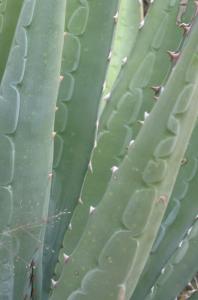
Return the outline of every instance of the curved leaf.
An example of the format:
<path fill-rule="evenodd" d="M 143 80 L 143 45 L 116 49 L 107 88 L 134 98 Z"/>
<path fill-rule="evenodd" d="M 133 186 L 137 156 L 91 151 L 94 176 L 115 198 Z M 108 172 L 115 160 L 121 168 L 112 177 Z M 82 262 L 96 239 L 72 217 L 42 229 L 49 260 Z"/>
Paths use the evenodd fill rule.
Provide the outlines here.
<path fill-rule="evenodd" d="M 180 162 L 186 150 L 198 113 L 197 93 L 198 89 L 198 39 L 197 35 L 198 23 L 197 21 L 188 40 L 188 45 L 184 50 L 168 81 L 167 85 L 158 102 L 147 119 L 134 144 L 120 166 L 114 173 L 108 188 L 101 202 L 91 214 L 84 233 L 75 250 L 67 262 L 57 286 L 52 295 L 51 300 L 60 299 L 64 297 L 70 299 L 99 299 L 101 290 L 103 299 L 130 298 L 133 292 L 148 257 L 150 250 L 163 216 L 179 170 Z M 145 197 L 149 203 L 146 220 L 141 218 L 135 218 L 134 224 L 130 220 L 130 209 L 134 214 L 134 209 L 137 210 L 137 216 L 142 214 L 138 204 Z M 168 126 L 170 117 L 174 118 L 178 127 L 177 131 L 172 131 Z M 184 110 L 183 102 L 184 96 L 188 96 L 188 102 Z M 141 229 L 138 233 L 134 228 L 137 221 Z M 173 139 L 171 143 L 165 143 L 169 137 Z M 120 273 L 115 274 L 115 270 L 121 270 Z M 119 255 L 123 260 L 116 259 Z M 155 126 L 160 117 L 160 122 Z M 165 149 L 160 147 L 166 145 Z"/>

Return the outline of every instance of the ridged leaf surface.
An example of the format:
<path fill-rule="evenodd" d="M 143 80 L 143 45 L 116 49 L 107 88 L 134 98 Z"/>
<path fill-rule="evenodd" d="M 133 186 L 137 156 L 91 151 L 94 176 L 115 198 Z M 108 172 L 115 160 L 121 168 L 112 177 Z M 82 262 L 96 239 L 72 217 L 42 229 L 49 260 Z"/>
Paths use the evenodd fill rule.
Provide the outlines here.
<path fill-rule="evenodd" d="M 184 154 L 197 118 L 198 110 L 197 96 L 198 88 L 198 39 L 197 34 L 198 22 L 196 22 L 185 49 L 169 79 L 165 89 L 160 98 L 139 134 L 133 146 L 129 151 L 119 168 L 113 175 L 108 188 L 102 200 L 91 215 L 81 240 L 67 262 L 57 286 L 52 295 L 51 300 L 61 299 L 66 296 L 68 300 L 75 299 L 129 299 L 132 294 L 149 254 L 150 250 L 163 216 L 179 170 L 180 162 Z M 141 214 L 145 207 L 145 217 L 141 219 Z M 143 209 L 141 203 L 144 199 Z M 130 215 L 135 215 L 134 220 Z M 175 126 L 169 126 L 171 122 Z M 155 125 L 159 119 L 158 126 Z"/>
<path fill-rule="evenodd" d="M 89 211 L 91 206 L 95 207 L 99 202 L 104 194 L 112 174 L 112 169 L 120 164 L 130 144 L 130 140 L 134 138 L 141 127 L 138 119 L 142 116 L 145 111 L 148 107 L 154 105 L 155 101 L 150 86 L 159 83 L 159 70 L 161 65 L 160 55 L 165 56 L 163 65 L 164 75 L 168 72 L 171 65 L 168 57 L 165 52 L 171 47 L 178 46 L 182 39 L 182 35 L 175 25 L 179 1 L 168 11 L 165 20 L 170 20 L 165 29 L 164 38 L 157 49 L 152 48 L 153 38 L 152 36 L 150 43 L 147 39 L 149 30 L 149 26 L 155 26 L 155 30 L 159 36 L 157 29 L 161 25 L 161 20 L 164 15 L 162 8 L 167 8 L 167 4 L 162 1 L 152 7 L 145 26 L 142 30 L 142 37 L 136 41 L 139 43 L 129 58 L 129 63 L 137 60 L 138 55 L 141 51 L 144 40 L 147 41 L 150 51 L 148 54 L 148 60 L 155 56 L 157 61 L 151 75 L 146 63 L 141 66 L 142 71 L 139 75 L 141 79 L 142 74 L 150 76 L 145 87 L 142 89 L 140 83 L 134 84 L 134 87 L 130 90 L 126 87 L 125 91 L 123 86 L 132 82 L 133 77 L 137 78 L 137 74 L 127 65 L 123 75 L 123 82 L 121 81 L 117 85 L 110 101 L 114 101 L 118 100 L 116 95 L 122 92 L 123 96 L 120 96 L 120 100 L 115 111 L 113 110 L 104 130 L 100 132 L 97 141 L 96 147 L 93 152 L 91 161 L 93 169 L 88 171 L 86 176 L 81 194 L 81 201 L 76 208 L 71 221 L 71 228 L 66 232 L 64 240 L 64 252 L 70 255 L 77 244 L 82 234 L 89 215 Z M 157 13 L 158 10 L 158 21 L 153 18 Z M 60 273 L 59 267 L 57 267 L 57 273 Z M 63 262 L 63 257 L 59 259 Z M 159 32 L 163 29 L 160 27 Z"/>
<path fill-rule="evenodd" d="M 9 53 L 11 46 L 16 27 L 20 11 L 24 0 L 2 0 L 0 3 L 0 81 L 1 81 L 5 67 Z"/>
<path fill-rule="evenodd" d="M 198 132 L 198 128 L 197 124 L 194 130 L 186 153 L 183 159 L 179 174 L 172 194 L 170 202 L 164 217 L 157 237 L 146 265 L 143 273 L 132 298 L 133 300 L 142 299 L 147 295 L 149 291 L 155 283 L 160 273 L 163 266 L 175 250 L 178 244 L 184 237 L 190 225 L 198 213 L 197 191 L 198 177 L 198 142 L 197 138 Z"/>
<path fill-rule="evenodd" d="M 117 21 L 116 29 L 115 30 L 112 48 L 109 54 L 109 58 L 110 62 L 107 73 L 105 82 L 104 83 L 104 88 L 103 95 L 101 100 L 100 109 L 100 115 L 106 104 L 106 100 L 105 99 L 111 91 L 114 83 L 122 67 L 128 59 L 128 56 L 135 44 L 138 33 L 142 23 L 140 23 L 144 21 L 143 12 L 143 5 L 142 1 L 137 0 L 133 1 L 129 0 L 120 0 L 118 11 L 115 17 Z"/>
<path fill-rule="evenodd" d="M 197 251 L 198 247 L 198 220 L 196 220 L 191 226 L 188 230 L 186 235 L 180 243 L 172 254 L 170 258 L 163 267 L 159 276 L 147 297 L 143 298 L 146 300 L 170 300 L 174 299 L 178 296 L 191 280 L 196 273 L 198 269 Z"/>
<path fill-rule="evenodd" d="M 18 300 L 34 298 L 34 292 L 38 293 L 35 299 L 39 299 L 40 287 L 35 287 L 35 274 L 39 275 L 38 260 L 33 258 L 36 252 L 41 252 L 43 223 L 42 218 L 46 218 L 50 185 L 51 181 L 49 176 L 52 166 L 52 160 L 53 140 L 52 135 L 54 119 L 55 105 L 58 89 L 62 47 L 63 43 L 65 0 L 61 0 L 54 6 L 54 0 L 25 0 L 22 10 L 11 50 L 0 88 L 0 195 L 1 199 L 0 272 L 0 299 Z"/>
<path fill-rule="evenodd" d="M 115 21 L 114 17 L 116 13 L 117 9 L 118 0 L 109 1 L 87 0 L 82 1 L 70 0 L 67 4 L 68 11 L 66 16 L 65 33 L 65 37 L 62 62 L 61 74 L 63 78 L 60 86 L 57 107 L 55 126 L 55 144 L 52 185 L 50 202 L 49 219 L 49 223 L 46 236 L 44 252 L 44 281 L 45 289 L 48 293 L 50 286 L 50 282 L 62 243 L 64 233 L 69 224 L 74 209 L 78 201 L 81 188 L 86 170 L 88 166 L 91 151 L 93 147 L 97 116 L 98 106 L 100 98 L 107 65 Z"/>

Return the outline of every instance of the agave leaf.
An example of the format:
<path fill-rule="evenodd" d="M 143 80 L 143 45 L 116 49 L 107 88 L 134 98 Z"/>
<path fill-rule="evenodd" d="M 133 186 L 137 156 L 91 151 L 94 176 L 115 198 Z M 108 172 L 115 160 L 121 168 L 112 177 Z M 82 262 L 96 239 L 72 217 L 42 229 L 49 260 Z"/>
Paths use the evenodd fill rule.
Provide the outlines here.
<path fill-rule="evenodd" d="M 70 255 L 75 248 L 84 230 L 89 214 L 90 206 L 97 206 L 105 192 L 112 174 L 112 170 L 121 163 L 123 157 L 126 153 L 131 139 L 136 137 L 135 129 L 140 128 L 138 118 L 148 107 L 148 102 L 154 106 L 155 101 L 150 87 L 154 84 L 158 83 L 159 77 L 158 70 L 161 66 L 161 61 L 159 57 L 164 55 L 171 46 L 175 46 L 176 42 L 178 47 L 182 38 L 181 32 L 177 29 L 175 34 L 175 25 L 179 1 L 177 1 L 173 7 L 168 12 L 168 17 L 165 15 L 165 21 L 169 20 L 168 24 L 165 31 L 164 39 L 158 49 L 154 49 L 150 46 L 153 42 L 153 36 L 147 48 L 151 50 L 147 57 L 153 57 L 154 53 L 156 56 L 156 63 L 154 69 L 155 71 L 151 74 L 151 78 L 143 89 L 139 82 L 132 89 L 133 95 L 127 89 L 123 90 L 122 81 L 120 81 L 110 99 L 110 101 L 118 101 L 116 91 L 120 92 L 120 88 L 125 94 L 121 99 L 116 111 L 114 110 L 104 131 L 100 132 L 97 142 L 97 145 L 93 152 L 92 159 L 91 158 L 93 171 L 88 171 L 86 176 L 81 194 L 81 201 L 76 208 L 71 221 L 71 228 L 66 232 L 60 257 L 61 264 L 64 264 L 63 251 Z M 136 61 L 138 55 L 141 51 L 143 42 L 148 36 L 148 29 L 154 22 L 157 30 L 164 14 L 162 7 L 167 8 L 167 4 L 162 1 L 155 4 L 151 9 L 140 39 L 137 40 L 139 43 L 135 49 L 134 54 L 132 51 L 129 61 Z M 127 65 L 123 75 L 124 83 L 135 76 L 132 68 Z M 171 63 L 166 55 L 163 66 L 164 68 L 164 77 L 169 70 Z M 143 67 L 142 73 L 146 76 L 150 71 L 147 66 Z M 56 272 L 58 277 L 61 271 L 61 266 L 57 265 Z M 158 14 L 158 23 L 153 17 Z M 159 32 L 155 30 L 158 36 Z"/>
<path fill-rule="evenodd" d="M 146 300 L 158 300 L 156 299 L 165 300 L 171 300 L 176 298 L 179 294 L 191 280 L 196 273 L 198 269 L 197 251 L 198 247 L 198 218 L 194 223 L 188 230 L 186 235 L 174 251 L 169 259 L 163 267 L 159 276 L 147 297 L 143 298 Z"/>
<path fill-rule="evenodd" d="M 85 173 L 87 169 L 91 151 L 93 147 L 98 107 L 103 85 L 115 22 L 118 0 L 108 1 L 88 0 L 78 1 L 71 0 L 67 2 L 68 14 L 66 17 L 65 32 L 65 42 L 63 52 L 61 74 L 63 77 L 60 87 L 57 105 L 58 109 L 56 114 L 55 129 L 56 133 L 55 140 L 55 148 L 53 168 L 53 178 L 50 201 L 49 218 L 52 222 L 48 225 L 45 242 L 44 255 L 44 287 L 48 294 L 50 287 L 50 283 L 61 246 L 65 230 L 68 226 L 74 209 L 78 201 L 79 196 Z M 52 218 L 57 215 L 61 218 Z"/>
<path fill-rule="evenodd" d="M 164 82 L 164 78 L 169 76 L 169 74 L 172 69 L 172 65 L 167 63 L 167 49 L 173 51 L 177 52 L 179 43 L 181 39 L 179 27 L 175 28 L 176 22 L 179 26 L 178 16 L 181 15 L 179 19 L 184 24 L 189 22 L 195 9 L 194 7 L 194 3 L 192 3 L 187 7 L 187 11 L 180 12 L 179 1 L 163 1 L 167 8 L 162 12 L 165 13 L 161 17 L 161 22 L 158 22 L 160 1 L 151 2 L 151 12 L 149 12 L 145 19 L 145 25 L 138 36 L 135 47 L 132 49 L 133 55 L 131 54 L 127 61 L 127 64 L 123 67 L 124 71 L 120 73 L 117 80 L 114 85 L 111 97 L 105 100 L 107 103 L 100 119 L 99 132 L 105 130 L 109 119 L 114 111 L 116 111 L 123 90 L 128 88 L 129 81 L 131 81 L 133 89 L 137 83 L 142 88 L 146 88 L 144 98 L 147 105 L 144 105 L 144 109 L 138 117 L 143 118 L 145 110 L 149 112 L 153 105 L 153 100 L 151 96 L 151 86 L 161 86 Z M 152 51 L 154 52 L 158 52 L 154 62 L 150 61 L 150 65 L 146 65 L 150 70 L 150 75 L 148 71 L 144 74 L 144 68 L 141 69 L 142 62 L 147 58 Z M 174 18 L 171 17 L 171 12 L 175 14 L 174 8 L 178 10 Z M 140 123 L 135 130 L 136 135 L 140 127 Z M 174 28 L 171 33 L 169 32 L 170 28 Z M 156 7 L 152 13 L 152 6 Z M 118 92 L 117 85 L 119 86 L 120 93 Z M 153 19 L 149 16 L 153 14 Z M 125 74 L 127 74 L 129 74 L 127 79 Z M 172 33 L 172 41 L 170 36 Z M 152 69 L 156 71 L 152 73 Z M 169 73 L 167 71 L 169 66 Z M 147 20 L 148 17 L 151 20 Z M 150 86 L 147 86 L 149 82 Z M 130 73 L 131 77 L 129 77 Z"/>
<path fill-rule="evenodd" d="M 143 6 L 142 1 L 137 0 L 133 1 L 129 0 L 120 0 L 119 8 L 117 15 L 117 25 L 115 30 L 113 42 L 109 57 L 110 61 L 104 85 L 104 89 L 103 94 L 101 101 L 100 108 L 100 114 L 101 114 L 106 104 L 105 98 L 108 97 L 108 94 L 111 93 L 112 87 L 122 67 L 126 62 L 128 58 L 129 53 L 133 48 L 135 44 L 138 35 L 139 29 L 143 24 L 144 20 L 143 11 Z"/>
<path fill-rule="evenodd" d="M 19 15 L 24 0 L 2 0 L 0 3 L 0 81 L 1 81 L 6 64 L 10 49 L 13 38 L 15 31 Z"/>
<path fill-rule="evenodd" d="M 170 202 L 164 217 L 157 237 L 146 265 L 143 273 L 132 298 L 135 300 L 144 298 L 155 283 L 163 266 L 175 250 L 180 241 L 182 240 L 187 232 L 190 225 L 196 216 L 198 211 L 197 195 L 198 173 L 198 142 L 197 138 L 198 130 L 197 124 L 194 130 L 186 153 L 183 160 L 184 164 L 182 165 L 173 191 Z"/>
<path fill-rule="evenodd" d="M 65 0 L 58 1 L 56 7 L 53 0 L 25 0 L 19 20 L 14 40 L 0 88 L 1 95 L 0 102 L 0 182 L 1 208 L 0 273 L 0 281 L 1 299 L 14 299 L 19 300 L 34 297 L 34 291 L 38 293 L 35 299 L 39 299 L 39 287 L 34 290 L 31 274 L 39 272 L 37 262 L 34 258 L 34 254 L 42 248 L 42 218 L 47 216 L 48 197 L 51 180 L 47 174 L 51 173 L 52 163 L 53 140 L 52 135 L 54 119 L 55 101 L 58 91 L 61 57 L 63 43 Z"/>
<path fill-rule="evenodd" d="M 104 196 L 102 200 L 90 217 L 83 235 L 76 248 L 68 260 L 57 286 L 50 299 L 54 300 L 63 298 L 72 299 L 117 299 L 129 299 L 133 292 L 145 264 L 162 219 L 179 170 L 181 160 L 187 147 L 198 113 L 197 93 L 198 89 L 198 39 L 197 34 L 198 22 L 196 22 L 183 52 L 167 83 L 166 88 L 139 133 L 137 139 L 120 166 L 114 173 Z"/>
<path fill-rule="evenodd" d="M 157 277 L 164 264 L 168 259 L 173 251 L 176 249 L 177 245 L 186 233 L 189 225 L 191 224 L 197 213 L 198 209 L 196 198 L 197 172 L 197 155 L 198 145 L 197 140 L 198 126 L 196 125 L 189 144 L 188 149 L 181 162 L 181 168 L 168 206 L 155 242 L 152 249 L 151 254 L 146 265 L 143 273 L 133 295 L 132 299 L 143 299 L 154 284 Z M 190 15 L 194 15 L 193 10 L 195 13 L 195 6 L 192 1 L 188 7 Z M 185 48 L 185 39 L 181 46 Z M 189 207 L 189 198 L 191 204 Z"/>

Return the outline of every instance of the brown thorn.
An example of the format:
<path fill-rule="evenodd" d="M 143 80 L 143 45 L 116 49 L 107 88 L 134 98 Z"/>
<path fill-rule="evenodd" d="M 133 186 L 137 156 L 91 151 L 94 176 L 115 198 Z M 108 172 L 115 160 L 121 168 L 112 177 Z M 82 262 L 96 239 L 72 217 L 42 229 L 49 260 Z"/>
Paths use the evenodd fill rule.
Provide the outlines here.
<path fill-rule="evenodd" d="M 188 34 L 190 30 L 192 25 L 190 24 L 185 23 L 181 23 L 180 25 L 179 23 L 179 29 L 180 27 L 183 31 L 184 35 Z"/>
<path fill-rule="evenodd" d="M 167 52 L 169 55 L 172 62 L 176 63 L 180 55 L 180 52 L 168 51 Z"/>
<path fill-rule="evenodd" d="M 188 161 L 187 158 L 183 158 L 181 161 L 181 165 L 185 165 Z"/>
<path fill-rule="evenodd" d="M 167 206 L 168 202 L 168 198 L 167 195 L 161 195 L 158 200 L 158 203 L 161 203 L 165 206 Z"/>
<path fill-rule="evenodd" d="M 155 92 L 155 96 L 159 95 L 161 90 L 161 86 L 152 86 L 151 89 Z"/>
<path fill-rule="evenodd" d="M 71 256 L 66 255 L 68 254 L 63 253 L 64 263 L 67 263 L 70 257 Z"/>

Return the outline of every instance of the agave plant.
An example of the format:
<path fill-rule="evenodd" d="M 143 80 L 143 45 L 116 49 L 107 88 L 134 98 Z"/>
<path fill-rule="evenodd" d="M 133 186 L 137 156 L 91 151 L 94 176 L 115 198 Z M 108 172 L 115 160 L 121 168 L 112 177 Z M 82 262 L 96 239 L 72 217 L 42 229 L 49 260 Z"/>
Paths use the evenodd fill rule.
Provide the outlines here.
<path fill-rule="evenodd" d="M 198 0 L 157 0 L 153 1 L 125 0 L 1 0 L 0 6 L 0 215 L 0 300 L 149 300 L 198 299 L 198 294 L 195 276 L 198 270 L 197 250 L 198 246 L 198 122 Z M 194 282 L 191 289 L 185 288 L 194 277 Z"/>

